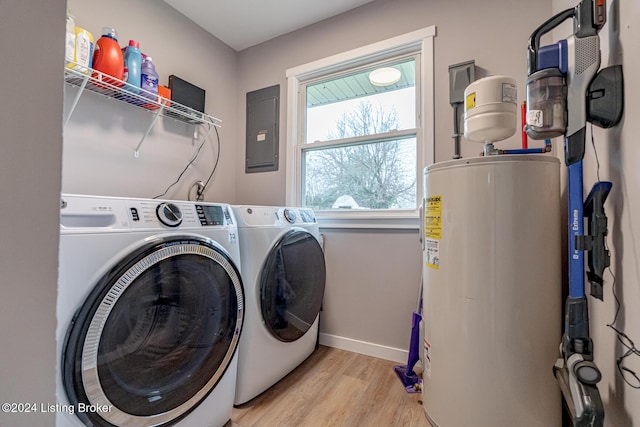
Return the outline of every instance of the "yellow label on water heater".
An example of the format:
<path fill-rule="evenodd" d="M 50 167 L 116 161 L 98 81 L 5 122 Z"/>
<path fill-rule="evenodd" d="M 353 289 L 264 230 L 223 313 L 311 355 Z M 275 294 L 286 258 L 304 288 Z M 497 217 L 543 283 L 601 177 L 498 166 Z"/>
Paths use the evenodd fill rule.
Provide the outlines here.
<path fill-rule="evenodd" d="M 433 196 L 428 198 L 427 196 L 424 211 L 424 228 L 425 238 L 440 239 L 442 238 L 442 196 Z"/>
<path fill-rule="evenodd" d="M 442 237 L 442 196 L 432 196 L 426 198 L 424 210 L 424 219 L 425 257 L 425 265 L 430 268 L 439 269 L 439 244 Z"/>

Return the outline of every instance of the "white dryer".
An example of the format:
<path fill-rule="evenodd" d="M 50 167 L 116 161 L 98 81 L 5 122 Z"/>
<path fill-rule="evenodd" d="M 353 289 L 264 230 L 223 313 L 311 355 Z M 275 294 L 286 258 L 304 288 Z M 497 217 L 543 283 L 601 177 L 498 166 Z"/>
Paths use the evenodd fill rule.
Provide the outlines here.
<path fill-rule="evenodd" d="M 300 364 L 314 351 L 317 343 L 319 315 L 324 293 L 326 275 L 324 254 L 320 242 L 319 228 L 312 209 L 257 206 L 234 206 L 240 240 L 242 267 L 241 271 L 245 288 L 246 306 L 245 321 L 239 347 L 238 374 L 235 404 L 240 405 L 254 398 L 276 383 Z"/>
<path fill-rule="evenodd" d="M 244 316 L 244 298 L 240 272 L 239 244 L 234 216 L 229 206 L 221 204 L 84 196 L 63 194 L 61 200 L 61 218 L 56 340 L 57 338 L 56 425 L 62 427 L 89 425 L 102 426 L 151 426 L 174 425 L 183 427 L 222 426 L 230 419 L 234 401 L 237 366 L 237 347 Z"/>

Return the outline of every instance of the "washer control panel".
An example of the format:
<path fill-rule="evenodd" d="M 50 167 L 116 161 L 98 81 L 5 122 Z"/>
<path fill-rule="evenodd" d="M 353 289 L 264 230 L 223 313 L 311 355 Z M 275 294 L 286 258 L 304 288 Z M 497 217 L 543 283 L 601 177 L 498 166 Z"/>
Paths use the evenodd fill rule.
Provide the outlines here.
<path fill-rule="evenodd" d="M 119 198 L 76 195 L 63 194 L 61 201 L 61 229 L 92 229 L 96 228 L 116 230 L 129 229 L 183 229 L 190 228 L 201 229 L 205 227 L 230 227 L 235 228 L 235 218 L 231 208 L 228 204 L 147 199 Z"/>
<path fill-rule="evenodd" d="M 158 204 L 156 208 L 156 214 L 161 223 L 169 227 L 176 227 L 180 225 L 182 221 L 183 217 L 182 211 L 180 209 L 175 203 L 169 202 L 163 202 Z"/>
<path fill-rule="evenodd" d="M 201 225 L 205 226 L 218 225 L 233 225 L 234 223 L 230 209 L 228 206 L 220 205 L 203 205 L 199 204 L 195 206 Z"/>

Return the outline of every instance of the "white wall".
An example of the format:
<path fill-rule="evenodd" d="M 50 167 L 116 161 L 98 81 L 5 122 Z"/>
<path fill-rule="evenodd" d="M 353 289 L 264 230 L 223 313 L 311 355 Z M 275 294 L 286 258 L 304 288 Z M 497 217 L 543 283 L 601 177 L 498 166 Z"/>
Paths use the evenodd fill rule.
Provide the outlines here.
<path fill-rule="evenodd" d="M 609 219 L 608 245 L 611 252 L 611 271 L 615 277 L 605 273 L 604 302 L 589 297 L 591 332 L 594 344 L 595 362 L 602 372 L 603 380 L 599 385 L 600 393 L 605 403 L 605 425 L 614 427 L 640 425 L 640 391 L 631 388 L 623 382 L 616 366 L 616 359 L 626 350 L 617 342 L 615 332 L 606 326 L 614 320 L 616 306 L 613 289 L 622 303 L 615 326 L 629 336 L 636 344 L 640 345 L 640 311 L 636 309 L 640 300 L 640 227 L 634 221 L 640 218 L 640 195 L 637 188 L 640 183 L 640 169 L 638 163 L 640 148 L 637 143 L 637 135 L 640 130 L 640 124 L 635 119 L 634 114 L 640 111 L 634 97 L 640 90 L 636 76 L 640 71 L 640 58 L 637 54 L 640 44 L 640 1 L 608 0 L 607 5 L 608 16 L 606 26 L 600 31 L 602 63 L 601 67 L 622 63 L 625 83 L 625 109 L 622 122 L 615 128 L 608 130 L 593 127 L 594 143 L 598 158 L 596 159 L 588 131 L 584 168 L 585 195 L 597 179 L 597 160 L 600 164 L 600 179 L 612 181 L 613 188 L 604 207 Z M 568 36 L 573 31 L 570 20 L 554 32 L 554 39 L 559 40 Z M 553 0 L 553 14 L 574 6 L 577 2 L 566 0 Z M 626 366 L 640 375 L 640 356 L 631 356 L 626 359 Z"/>
<path fill-rule="evenodd" d="M 169 185 L 173 183 L 194 154 L 207 127 L 203 125 L 198 128 L 200 135 L 196 143 L 192 142 L 194 127 L 172 119 L 160 119 L 142 145 L 139 158 L 134 158 L 134 151 L 154 117 L 146 110 L 89 93 L 84 93 L 64 132 L 63 192 L 138 197 L 152 197 L 162 194 Z M 206 90 L 206 113 L 222 120 L 220 161 L 212 182 L 205 195 L 206 200 L 233 202 L 235 197 L 236 139 L 236 79 L 237 69 L 236 52 L 184 17 L 164 2 L 151 0 L 115 0 L 110 2 L 69 0 L 69 5 L 75 18 L 75 24 L 91 32 L 96 40 L 100 37 L 103 26 L 112 26 L 117 30 L 119 45 L 126 46 L 130 38 L 139 41 L 141 51 L 152 57 L 162 85 L 167 85 L 169 75 L 174 74 Z M 166 198 L 187 199 L 189 187 L 198 180 L 205 181 L 211 172 L 217 151 L 216 135 L 213 131 L 207 139 L 200 156 L 175 187 L 167 193 Z M 65 92 L 65 115 L 69 113 L 71 102 L 78 89 L 66 87 Z"/>
<path fill-rule="evenodd" d="M 421 276 L 420 268 L 422 253 L 417 230 L 394 231 L 384 230 L 358 230 L 322 229 L 325 239 L 325 256 L 327 268 L 327 280 L 320 324 L 321 335 L 320 340 L 322 344 L 396 361 L 406 363 L 412 314 L 416 308 Z"/>
<path fill-rule="evenodd" d="M 60 178 L 62 142 L 61 118 L 62 114 L 62 71 L 65 1 L 61 0 L 0 1 L 0 50 L 1 54 L 0 105 L 0 197 L 3 202 L 3 219 L 0 223 L 0 336 L 0 403 L 36 403 L 38 412 L 25 414 L 0 412 L 0 425 L 16 427 L 50 426 L 54 424 L 54 415 L 40 412 L 39 403 L 55 403 L 55 304 L 56 300 Z"/>
<path fill-rule="evenodd" d="M 525 94 L 527 40 L 531 31 L 551 15 L 551 0 L 534 2 L 528 0 L 475 2 L 459 0 L 378 0 L 349 12 L 245 50 L 239 53 L 238 139 L 244 141 L 246 92 L 277 84 L 281 86 L 281 109 L 280 168 L 278 172 L 244 174 L 243 160 L 245 156 L 244 142 L 238 145 L 237 200 L 241 203 L 283 204 L 285 200 L 286 124 L 286 69 L 435 24 L 437 33 L 434 40 L 435 60 L 435 152 L 437 161 L 450 159 L 453 154 L 453 108 L 449 105 L 448 82 L 448 65 L 474 59 L 479 77 L 491 74 L 507 74 L 518 80 L 519 100 L 524 100 Z M 327 237 L 327 260 L 329 272 L 321 331 L 329 342 L 348 345 L 352 340 L 365 342 L 359 349 L 367 347 L 384 358 L 391 353 L 400 354 L 408 348 L 411 314 L 415 308 L 421 267 L 420 250 L 417 227 L 412 231 L 370 230 L 322 230 Z M 464 157 L 475 155 L 482 150 L 482 145 L 463 141 L 462 145 Z M 502 148 L 519 146 L 519 137 L 515 136 L 498 145 Z"/>

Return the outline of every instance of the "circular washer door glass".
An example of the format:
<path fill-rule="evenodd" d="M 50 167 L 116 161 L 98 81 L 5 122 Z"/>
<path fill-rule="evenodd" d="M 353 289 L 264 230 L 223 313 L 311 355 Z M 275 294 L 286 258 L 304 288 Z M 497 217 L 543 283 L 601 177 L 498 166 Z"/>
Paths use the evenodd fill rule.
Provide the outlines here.
<path fill-rule="evenodd" d="M 322 249 L 315 237 L 304 229 L 292 229 L 283 236 L 274 246 L 267 257 L 260 278 L 260 288 L 261 308 L 263 319 L 267 328 L 276 339 L 287 342 L 295 341 L 304 335 L 312 326 L 321 309 L 326 277 L 325 261 Z"/>
<path fill-rule="evenodd" d="M 70 402 L 79 408 L 83 405 L 109 409 L 105 411 L 77 411 L 78 416 L 97 425 L 134 425 L 138 426 L 163 425 L 184 416 L 198 405 L 215 386 L 229 364 L 236 348 L 243 319 L 243 298 L 241 281 L 237 269 L 222 249 L 212 240 L 189 237 L 170 238 L 149 244 L 129 255 L 100 280 L 81 308 L 67 335 L 63 365 L 63 380 Z"/>

